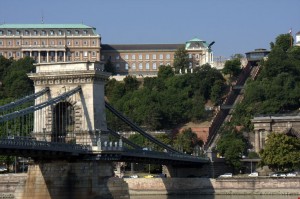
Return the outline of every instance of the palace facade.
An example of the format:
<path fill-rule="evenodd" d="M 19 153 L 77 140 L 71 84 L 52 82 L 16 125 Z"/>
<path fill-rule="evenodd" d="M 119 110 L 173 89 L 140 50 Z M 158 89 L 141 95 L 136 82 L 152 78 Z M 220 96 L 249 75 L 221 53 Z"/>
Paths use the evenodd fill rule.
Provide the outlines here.
<path fill-rule="evenodd" d="M 187 50 L 189 57 L 189 68 L 195 68 L 207 63 L 214 67 L 213 54 L 211 47 L 215 42 L 208 43 L 197 38 L 188 41 L 184 44 L 120 44 L 116 45 L 108 44 L 101 44 L 101 39 L 100 35 L 96 33 L 96 28 L 82 24 L 2 24 L 0 27 L 0 55 L 9 58 L 19 59 L 28 56 L 32 57 L 37 63 L 66 62 L 83 61 L 98 61 L 104 65 L 109 59 L 115 68 L 116 74 L 121 75 L 156 75 L 160 65 L 173 65 L 175 53 L 179 47 L 183 47 Z"/>
<path fill-rule="evenodd" d="M 26 56 L 30 56 L 38 63 L 60 62 L 75 61 L 99 61 L 100 53 L 100 36 L 96 33 L 95 28 L 81 24 L 2 24 L 0 27 L 0 54 L 7 58 L 11 58 L 12 57 L 16 59 L 22 58 Z"/>

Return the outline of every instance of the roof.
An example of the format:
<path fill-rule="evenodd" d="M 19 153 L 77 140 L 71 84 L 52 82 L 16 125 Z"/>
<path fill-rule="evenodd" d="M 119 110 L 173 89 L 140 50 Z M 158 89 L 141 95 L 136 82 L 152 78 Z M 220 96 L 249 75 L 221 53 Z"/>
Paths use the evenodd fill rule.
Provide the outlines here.
<path fill-rule="evenodd" d="M 128 50 L 132 51 L 133 50 L 156 50 L 154 51 L 161 50 L 176 50 L 180 47 L 184 47 L 186 45 L 182 44 L 101 44 L 101 50 L 105 50 L 110 51 L 108 50 L 119 51 L 125 50 L 124 51 Z"/>
<path fill-rule="evenodd" d="M 2 24 L 1 23 L 0 28 L 15 29 L 68 29 L 74 29 L 93 28 L 93 27 L 82 24 Z"/>

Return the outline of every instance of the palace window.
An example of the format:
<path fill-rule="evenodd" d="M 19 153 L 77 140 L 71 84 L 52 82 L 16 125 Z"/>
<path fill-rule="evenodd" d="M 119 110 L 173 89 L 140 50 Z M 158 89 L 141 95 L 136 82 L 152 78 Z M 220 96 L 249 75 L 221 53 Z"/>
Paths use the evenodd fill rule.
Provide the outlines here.
<path fill-rule="evenodd" d="M 87 41 L 85 41 L 84 40 L 83 45 L 87 45 Z"/>
<path fill-rule="evenodd" d="M 87 35 L 87 30 L 84 30 L 83 33 L 83 35 Z"/>
<path fill-rule="evenodd" d="M 18 29 L 16 32 L 16 35 L 20 35 L 20 31 Z"/>
<path fill-rule="evenodd" d="M 62 31 L 60 29 L 58 32 L 58 35 L 62 35 Z"/>
<path fill-rule="evenodd" d="M 8 52 L 8 56 L 9 58 L 12 57 L 13 53 L 12 52 Z"/>
<path fill-rule="evenodd" d="M 0 35 L 3 35 L 3 31 L 0 31 Z"/>
<path fill-rule="evenodd" d="M 46 45 L 46 41 L 42 41 L 41 45 L 42 43 L 42 45 Z"/>
<path fill-rule="evenodd" d="M 71 45 L 71 41 L 68 40 L 67 43 L 68 47 L 69 46 Z"/>
<path fill-rule="evenodd" d="M 162 63 L 161 61 L 160 66 L 164 65 L 163 61 Z"/>
<path fill-rule="evenodd" d="M 79 42 L 77 41 L 75 41 L 75 45 L 79 45 Z"/>
<path fill-rule="evenodd" d="M 192 54 L 189 54 L 189 58 L 191 59 L 192 58 Z"/>
<path fill-rule="evenodd" d="M 0 41 L 0 45 L 3 45 L 3 43 L 1 39 Z"/>
<path fill-rule="evenodd" d="M 50 32 L 50 35 L 54 35 L 54 31 L 52 29 Z"/>
<path fill-rule="evenodd" d="M 163 59 L 163 54 L 160 54 L 159 57 L 159 59 Z"/>
<path fill-rule="evenodd" d="M 128 63 L 126 63 L 125 66 L 125 70 L 128 70 Z"/>
<path fill-rule="evenodd" d="M 132 70 L 135 70 L 136 68 L 136 64 L 134 63 L 132 63 Z"/>
<path fill-rule="evenodd" d="M 77 57 L 79 57 L 79 52 L 77 50 L 75 53 L 76 58 Z"/>
<path fill-rule="evenodd" d="M 79 35 L 79 31 L 77 30 L 75 30 L 75 35 Z"/>
<path fill-rule="evenodd" d="M 9 46 L 11 46 L 12 42 L 10 41 L 8 41 L 7 44 Z"/>
<path fill-rule="evenodd" d="M 97 55 L 96 51 L 93 51 L 92 54 L 93 57 L 96 57 L 96 53 Z"/>
<path fill-rule="evenodd" d="M 156 54 L 153 54 L 152 56 L 152 60 L 153 58 L 155 61 L 156 57 Z"/>
<path fill-rule="evenodd" d="M 62 45 L 62 41 L 60 41 L 59 40 L 58 45 Z"/>
<path fill-rule="evenodd" d="M 92 45 L 96 46 L 94 45 L 96 45 L 96 41 L 94 39 L 92 42 Z"/>
<path fill-rule="evenodd" d="M 45 36 L 46 35 L 46 31 L 44 30 L 42 30 L 41 35 Z"/>
<path fill-rule="evenodd" d="M 33 44 L 36 45 L 37 45 L 37 41 L 34 41 Z"/>
<path fill-rule="evenodd" d="M 139 69 L 142 70 L 143 68 L 143 64 L 141 63 L 139 63 Z"/>
<path fill-rule="evenodd" d="M 34 30 L 33 33 L 33 35 L 38 35 L 38 31 L 36 30 Z"/>
<path fill-rule="evenodd" d="M 120 64 L 118 62 L 116 65 L 116 68 L 120 68 Z"/>
<path fill-rule="evenodd" d="M 8 30 L 7 33 L 7 35 L 11 35 L 12 33 L 12 31 Z"/>
<path fill-rule="evenodd" d="M 128 54 L 125 55 L 125 60 L 128 60 Z"/>
<path fill-rule="evenodd" d="M 131 59 L 132 58 L 134 61 L 135 59 L 135 55 L 132 55 Z"/>
<path fill-rule="evenodd" d="M 16 52 L 16 56 L 19 57 L 20 57 L 20 52 Z"/>
<path fill-rule="evenodd" d="M 84 51 L 84 57 L 87 57 L 88 56 L 88 52 L 86 51 Z"/>
<path fill-rule="evenodd" d="M 147 61 L 146 65 L 146 69 L 149 70 L 150 69 L 149 64 Z"/>
<path fill-rule="evenodd" d="M 146 54 L 146 60 L 149 60 L 149 54 Z"/>
<path fill-rule="evenodd" d="M 71 31 L 69 30 L 67 30 L 67 35 L 71 35 Z"/>
<path fill-rule="evenodd" d="M 116 57 L 116 60 L 119 60 L 120 58 L 120 56 L 118 54 Z"/>
<path fill-rule="evenodd" d="M 167 54 L 166 57 L 166 59 L 170 59 L 170 54 Z"/>
<path fill-rule="evenodd" d="M 170 66 L 170 63 L 169 62 L 165 65 Z"/>
<path fill-rule="evenodd" d="M 157 68 L 157 67 L 156 63 L 154 63 L 153 62 L 152 67 L 155 71 Z"/>
<path fill-rule="evenodd" d="M 139 55 L 139 60 L 142 60 L 142 54 Z"/>

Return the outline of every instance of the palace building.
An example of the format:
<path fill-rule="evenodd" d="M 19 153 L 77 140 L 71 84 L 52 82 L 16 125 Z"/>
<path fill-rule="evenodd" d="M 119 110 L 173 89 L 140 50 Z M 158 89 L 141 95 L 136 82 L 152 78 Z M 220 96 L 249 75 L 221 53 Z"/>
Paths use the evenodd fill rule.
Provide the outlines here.
<path fill-rule="evenodd" d="M 19 59 L 29 55 L 38 63 L 67 62 L 82 61 L 98 61 L 104 65 L 109 59 L 115 68 L 116 74 L 121 75 L 156 75 L 160 65 L 173 65 L 175 52 L 181 47 L 185 48 L 189 56 L 189 68 L 195 68 L 207 63 L 214 67 L 213 54 L 211 47 L 215 42 L 209 44 L 204 41 L 197 38 L 188 41 L 184 44 L 121 44 L 117 45 L 107 44 L 101 44 L 101 39 L 100 35 L 96 33 L 96 28 L 82 24 L 2 24 L 0 27 L 0 55 L 9 58 Z"/>
<path fill-rule="evenodd" d="M 169 65 L 173 66 L 175 52 L 176 52 L 179 47 L 184 47 L 188 53 L 189 57 L 189 68 L 195 68 L 207 63 L 213 66 L 213 54 L 210 48 L 213 43 L 209 44 L 197 38 L 195 38 L 183 44 L 137 44 L 123 45 L 125 44 L 115 45 L 105 44 L 101 45 L 101 60 L 107 63 L 107 60 L 111 60 L 116 69 L 116 73 L 122 75 L 126 74 L 139 75 L 156 75 L 158 71 L 159 65 Z"/>
<path fill-rule="evenodd" d="M 79 61 L 99 61 L 100 53 L 100 36 L 96 33 L 95 28 L 81 24 L 2 24 L 0 27 L 0 54 L 7 58 L 14 57 L 12 58 L 18 59 L 26 56 L 30 56 L 38 63 L 56 62 Z"/>

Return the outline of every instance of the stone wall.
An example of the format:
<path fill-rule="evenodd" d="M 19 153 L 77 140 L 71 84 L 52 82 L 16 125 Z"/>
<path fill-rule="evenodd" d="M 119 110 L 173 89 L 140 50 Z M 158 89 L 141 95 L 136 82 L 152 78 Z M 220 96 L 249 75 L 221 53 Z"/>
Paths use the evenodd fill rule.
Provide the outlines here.
<path fill-rule="evenodd" d="M 27 174 L 25 173 L 23 174 L 0 174 L 0 198 L 14 198 L 14 194 L 18 186 L 22 186 L 27 177 Z"/>
<path fill-rule="evenodd" d="M 295 194 L 300 195 L 300 178 L 266 178 L 260 177 L 258 178 L 240 178 L 220 179 L 198 178 L 157 178 L 147 179 L 143 178 L 135 179 L 124 179 L 128 185 L 130 195 L 149 194 L 185 194 L 183 193 L 192 194 Z"/>
<path fill-rule="evenodd" d="M 98 178 L 97 182 L 90 182 L 95 186 L 81 186 L 76 188 L 85 188 L 84 195 L 79 196 L 77 190 L 74 198 L 91 198 L 95 196 L 92 193 L 98 192 L 98 198 L 101 194 L 100 191 L 104 186 L 106 190 L 109 190 L 110 194 L 103 194 L 110 198 L 129 197 L 129 195 L 143 195 L 174 194 L 246 194 L 257 194 L 261 195 L 266 194 L 274 195 L 285 194 L 283 195 L 291 194 L 300 195 L 300 177 L 286 178 L 271 178 L 267 177 L 247 178 L 219 178 L 215 179 L 205 178 L 137 178 L 138 179 L 128 178 L 123 179 L 119 178 L 111 177 L 104 180 Z M 27 175 L 25 174 L 7 174 L 5 175 L 0 175 L 0 197 L 11 198 L 15 197 L 18 198 L 18 192 L 27 186 L 25 182 Z M 41 193 L 42 191 L 37 178 L 37 182 L 31 182 L 31 187 Z M 48 198 L 68 198 L 61 195 L 63 193 L 56 192 L 56 196 L 53 195 Z M 53 182 L 52 183 L 58 184 L 62 182 Z M 33 197 L 28 195 L 28 198 L 35 198 Z M 26 181 L 31 181 L 28 177 Z M 83 182 L 79 184 L 83 184 L 88 185 Z M 90 193 L 85 191 L 90 190 Z"/>

